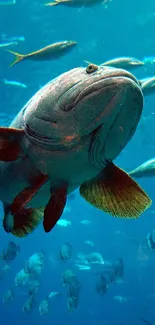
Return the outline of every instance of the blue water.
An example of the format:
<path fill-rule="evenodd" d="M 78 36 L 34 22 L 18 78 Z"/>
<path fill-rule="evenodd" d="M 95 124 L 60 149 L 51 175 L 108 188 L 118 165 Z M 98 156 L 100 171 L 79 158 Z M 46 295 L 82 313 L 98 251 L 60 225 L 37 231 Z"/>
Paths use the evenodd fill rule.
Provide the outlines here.
<path fill-rule="evenodd" d="M 67 202 L 71 212 L 67 212 L 61 217 L 71 221 L 71 226 L 64 228 L 57 226 L 49 234 L 45 234 L 41 225 L 32 235 L 22 239 L 17 239 L 10 235 L 6 234 L 1 225 L 0 232 L 0 250 L 7 246 L 8 242 L 12 240 L 20 245 L 21 253 L 10 265 L 10 270 L 0 282 L 0 324 L 34 324 L 115 325 L 138 325 L 142 324 L 140 317 L 144 317 L 151 322 L 155 322 L 155 300 L 146 298 L 150 294 L 155 293 L 155 253 L 139 254 L 139 247 L 149 232 L 154 228 L 155 194 L 154 195 L 155 185 L 154 179 L 146 179 L 139 182 L 153 200 L 152 207 L 142 215 L 139 220 L 118 220 L 93 208 L 82 200 L 77 191 L 75 200 Z M 155 0 L 113 0 L 105 5 L 99 4 L 94 7 L 77 9 L 63 6 L 50 8 L 43 6 L 44 0 L 17 0 L 16 4 L 12 5 L 0 6 L 0 44 L 2 40 L 1 34 L 5 34 L 9 37 L 18 36 L 25 36 L 25 41 L 9 48 L 18 52 L 27 53 L 55 42 L 68 39 L 78 41 L 78 46 L 72 52 L 56 61 L 41 62 L 25 61 L 11 68 L 8 68 L 13 56 L 2 48 L 0 52 L 0 123 L 3 126 L 8 126 L 12 119 L 31 96 L 44 84 L 60 74 L 77 66 L 85 66 L 84 59 L 99 64 L 114 57 L 127 56 L 135 57 L 142 59 L 155 56 L 155 21 L 154 17 L 155 9 Z M 154 111 L 155 95 L 146 97 L 143 114 L 144 120 L 140 122 L 135 135 L 116 161 L 119 166 L 127 170 L 131 169 L 146 160 L 155 156 L 155 142 L 154 131 L 155 119 L 151 116 Z M 108 292 L 102 296 L 98 295 L 95 288 L 97 279 L 96 270 L 86 271 L 80 271 L 73 265 L 78 252 L 87 254 L 93 251 L 101 252 L 105 260 L 113 262 L 119 257 L 123 258 L 125 271 L 122 283 L 110 286 Z M 33 253 L 40 252 L 42 249 L 45 253 L 45 266 L 41 276 L 41 287 L 37 295 L 37 306 L 29 316 L 22 311 L 22 307 L 27 298 L 27 293 L 15 287 L 14 282 L 15 275 L 23 268 L 26 261 Z M 74 268 L 81 284 L 79 303 L 76 311 L 69 313 L 67 309 L 67 290 L 62 285 L 62 274 L 66 268 Z M 49 315 L 41 316 L 38 310 L 39 304 L 51 291 L 61 291 L 61 297 L 53 302 L 53 306 Z M 73 246 L 73 259 L 65 264 L 58 259 L 58 253 L 62 244 L 67 241 Z M 155 75 L 155 63 L 133 71 L 138 79 Z M 27 89 L 18 88 L 4 85 L 3 78 L 19 81 L 27 85 Z M 7 290 L 12 288 L 14 292 L 14 298 L 11 304 L 3 305 L 3 298 Z M 123 296 L 131 298 L 125 302 L 121 303 L 113 299 L 114 296 Z M 95 247 L 93 248 L 83 243 L 86 239 L 94 242 Z M 92 221 L 89 225 L 83 225 L 79 222 L 85 219 Z M 52 260 L 48 257 L 52 256 Z"/>

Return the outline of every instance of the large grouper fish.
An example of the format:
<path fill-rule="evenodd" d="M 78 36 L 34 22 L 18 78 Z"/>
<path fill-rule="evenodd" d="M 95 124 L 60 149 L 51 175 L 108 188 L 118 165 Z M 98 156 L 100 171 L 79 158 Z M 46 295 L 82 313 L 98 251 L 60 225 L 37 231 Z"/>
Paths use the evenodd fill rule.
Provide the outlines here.
<path fill-rule="evenodd" d="M 76 68 L 61 75 L 47 84 L 33 96 L 19 113 L 8 128 L 0 127 L 0 198 L 3 203 L 4 209 L 3 224 L 5 231 L 19 237 L 23 237 L 32 232 L 42 220 L 45 232 L 49 232 L 57 222 L 61 215 L 66 203 L 67 195 L 79 187 L 81 196 L 95 207 L 109 213 L 113 216 L 127 218 L 136 218 L 151 204 L 151 200 L 133 179 L 124 171 L 114 165 L 113 161 L 119 154 L 134 134 L 143 109 L 143 95 L 138 81 L 133 75 L 125 70 L 105 66 L 99 67 L 92 64 L 85 68 Z"/>

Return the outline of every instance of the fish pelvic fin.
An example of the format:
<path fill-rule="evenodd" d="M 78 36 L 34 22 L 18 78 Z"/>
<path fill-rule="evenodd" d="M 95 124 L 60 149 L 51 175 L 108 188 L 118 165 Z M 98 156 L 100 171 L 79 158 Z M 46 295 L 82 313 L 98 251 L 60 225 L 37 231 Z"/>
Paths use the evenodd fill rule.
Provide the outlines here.
<path fill-rule="evenodd" d="M 110 214 L 115 217 L 126 218 L 137 218 L 151 205 L 152 201 L 143 190 L 126 172 L 121 169 L 117 167 L 111 162 L 98 177 L 92 181 L 86 182 L 80 187 L 80 193 L 83 198 L 97 208 L 106 212 Z"/>
<path fill-rule="evenodd" d="M 48 203 L 46 207 L 44 212 L 44 216 L 43 225 L 45 232 L 50 232 L 53 228 L 61 216 L 65 207 L 66 203 L 67 195 L 67 185 L 57 190 L 56 189 L 54 193 L 51 192 L 51 195 Z"/>
<path fill-rule="evenodd" d="M 8 66 L 11 67 L 20 62 L 26 58 L 26 55 L 20 54 L 20 53 L 9 50 L 6 50 L 15 56 L 15 60 Z"/>
<path fill-rule="evenodd" d="M 7 232 L 11 232 L 14 236 L 19 237 L 24 237 L 33 232 L 34 230 L 39 224 L 42 220 L 43 218 L 44 208 L 36 209 L 28 208 L 30 209 L 25 209 L 23 208 L 15 214 L 14 215 L 8 214 L 4 216 L 3 222 L 3 226 L 6 231 Z"/>

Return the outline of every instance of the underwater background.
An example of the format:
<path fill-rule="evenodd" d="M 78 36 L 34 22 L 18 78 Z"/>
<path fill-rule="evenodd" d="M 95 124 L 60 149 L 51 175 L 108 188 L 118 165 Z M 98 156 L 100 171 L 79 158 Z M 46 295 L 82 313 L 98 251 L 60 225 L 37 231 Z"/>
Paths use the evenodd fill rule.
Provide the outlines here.
<path fill-rule="evenodd" d="M 145 249 L 143 245 L 148 233 L 154 229 L 155 223 L 155 183 L 154 178 L 140 180 L 139 184 L 144 188 L 153 201 L 152 206 L 137 220 L 126 220 L 116 219 L 107 214 L 97 210 L 85 202 L 76 190 L 73 200 L 68 199 L 67 207 L 61 218 L 69 221 L 67 228 L 57 225 L 49 234 L 45 234 L 41 225 L 32 235 L 23 239 L 19 239 L 5 233 L 1 221 L 0 234 L 0 248 L 1 252 L 11 240 L 20 246 L 20 253 L 10 265 L 6 273 L 0 277 L 0 324 L 45 324 L 104 325 L 138 325 L 144 322 L 151 325 L 155 322 L 155 253 Z M 63 6 L 53 7 L 44 7 L 44 0 L 17 0 L 13 5 L 5 5 L 3 0 L 3 4 L 0 3 L 0 44 L 4 41 L 3 34 L 8 37 L 23 36 L 25 40 L 19 41 L 17 45 L 8 48 L 19 53 L 27 53 L 61 40 L 75 40 L 78 45 L 71 53 L 54 61 L 45 61 L 39 62 L 27 61 L 9 68 L 13 56 L 4 48 L 0 48 L 0 126 L 8 126 L 12 120 L 30 97 L 43 85 L 62 73 L 78 66 L 86 66 L 85 60 L 99 64 L 116 57 L 135 57 L 141 59 L 150 58 L 149 65 L 134 70 L 135 76 L 139 79 L 155 75 L 155 64 L 150 63 L 155 56 L 155 0 L 113 0 L 106 3 L 101 3 L 89 8 L 71 8 Z M 134 168 L 146 160 L 154 157 L 155 151 L 155 114 L 155 94 L 145 97 L 145 105 L 142 117 L 136 132 L 132 139 L 116 160 L 116 164 L 127 171 Z M 102 254 L 104 260 L 113 263 L 119 258 L 123 259 L 124 267 L 123 280 L 118 283 L 110 285 L 105 295 L 99 295 L 96 289 L 97 275 L 101 270 L 101 266 L 96 266 L 86 270 L 81 270 L 75 265 L 78 253 L 87 254 L 92 252 L 98 252 Z M 29 315 L 23 311 L 23 306 L 28 297 L 27 291 L 15 285 L 15 276 L 23 267 L 31 255 L 39 252 L 43 252 L 45 260 L 43 269 L 40 278 L 40 287 L 36 297 L 36 306 Z M 62 275 L 65 270 L 70 268 L 74 270 L 80 283 L 80 291 L 77 309 L 73 312 L 67 311 L 67 289 L 62 284 Z M 60 296 L 53 300 L 49 313 L 45 315 L 40 315 L 38 307 L 41 301 L 47 297 L 49 292 L 60 292 Z M 66 262 L 61 261 L 58 256 L 61 246 L 66 242 L 72 246 L 72 258 Z M 27 85 L 27 89 L 20 87 L 13 87 L 4 83 L 4 79 L 15 80 Z M 14 294 L 11 303 L 4 303 L 4 296 L 8 290 L 12 290 Z M 3 272 L 3 259 L 0 263 L 1 272 Z M 1 220 L 3 217 L 3 212 L 1 207 Z M 87 241 L 91 242 L 92 246 L 85 243 Z M 114 299 L 114 297 L 125 297 L 121 298 Z"/>

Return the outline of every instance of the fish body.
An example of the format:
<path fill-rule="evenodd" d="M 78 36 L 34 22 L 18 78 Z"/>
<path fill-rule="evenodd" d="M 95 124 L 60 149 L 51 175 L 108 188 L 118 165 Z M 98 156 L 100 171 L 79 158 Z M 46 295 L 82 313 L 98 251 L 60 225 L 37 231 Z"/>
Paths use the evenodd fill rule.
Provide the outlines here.
<path fill-rule="evenodd" d="M 144 62 L 139 60 L 135 58 L 129 57 L 123 57 L 121 58 L 122 57 L 114 59 L 104 62 L 102 65 L 110 66 L 118 68 L 127 69 L 133 69 L 137 67 L 143 66 L 144 64 Z"/>
<path fill-rule="evenodd" d="M 82 220 L 81 223 L 82 224 L 84 225 L 88 225 L 92 224 L 92 221 L 88 220 L 84 219 L 86 220 Z"/>
<path fill-rule="evenodd" d="M 59 221 L 58 219 L 57 225 L 61 226 L 62 227 L 66 227 L 71 226 L 71 221 L 69 220 L 64 219 L 60 219 Z"/>
<path fill-rule="evenodd" d="M 130 175 L 136 178 L 149 177 L 155 176 L 155 158 L 153 158 L 145 162 L 139 166 L 135 169 L 129 172 Z"/>
<path fill-rule="evenodd" d="M 153 64 L 154 62 L 154 57 L 144 57 L 143 61 L 145 65 L 146 64 Z"/>
<path fill-rule="evenodd" d="M 94 242 L 93 242 L 89 240 L 85 240 L 84 243 L 92 247 L 94 247 Z"/>
<path fill-rule="evenodd" d="M 7 85 L 14 86 L 22 88 L 27 88 L 27 85 L 26 85 L 22 83 L 17 81 L 4 79 L 4 84 Z"/>
<path fill-rule="evenodd" d="M 140 81 L 142 90 L 144 95 L 147 96 L 155 93 L 155 77 L 151 77 L 149 78 L 141 79 Z"/>
<path fill-rule="evenodd" d="M 1 6 L 5 5 L 3 6 L 12 5 L 16 4 L 16 0 L 13 0 L 9 1 L 0 1 L 0 6 Z"/>
<path fill-rule="evenodd" d="M 43 220 L 43 225 L 46 232 L 52 229 L 60 217 L 65 207 L 67 195 L 79 187 L 81 196 L 87 201 L 96 207 L 115 216 L 137 218 L 152 202 L 143 190 L 122 170 L 115 166 L 112 162 L 119 154 L 133 136 L 142 113 L 143 105 L 143 97 L 139 83 L 133 75 L 124 70 L 106 67 L 99 67 L 91 65 L 86 68 L 76 68 L 61 75 L 46 85 L 33 96 L 14 119 L 9 128 L 0 127 L 0 199 L 4 204 L 4 216 L 3 225 L 5 230 L 17 236 L 24 236 L 29 233 Z M 123 201 L 124 205 L 118 204 Z"/>
<path fill-rule="evenodd" d="M 9 246 L 5 249 L 3 249 L 2 254 L 2 259 L 7 263 L 8 263 L 14 260 L 16 257 L 20 252 L 20 247 L 13 242 L 12 241 L 7 245 Z"/>
<path fill-rule="evenodd" d="M 47 3 L 46 5 L 45 3 L 45 6 L 49 6 L 64 5 L 69 7 L 73 7 L 77 8 L 82 7 L 90 7 L 100 3 L 104 3 L 103 4 L 107 2 L 108 1 L 98 0 L 55 0 L 55 1 Z"/>
<path fill-rule="evenodd" d="M 6 34 L 1 34 L 1 37 L 3 41 L 12 42 L 20 42 L 18 41 L 22 42 L 25 41 L 25 37 L 23 36 L 19 36 L 9 37 L 8 38 Z"/>
<path fill-rule="evenodd" d="M 121 303 L 125 303 L 129 298 L 130 300 L 130 297 L 118 296 L 114 296 L 113 299 Z"/>
<path fill-rule="evenodd" d="M 109 66 L 122 69 L 132 70 L 138 67 L 140 67 L 144 65 L 144 62 L 139 60 L 135 58 L 129 57 L 119 57 L 121 58 L 112 59 L 101 64 L 99 65 L 102 66 Z M 92 64 L 88 61 L 84 61 L 88 64 Z"/>
<path fill-rule="evenodd" d="M 0 43 L 0 48 L 6 47 L 14 45 L 17 45 L 19 43 L 16 41 L 12 41 L 10 42 L 6 42 Z"/>
<path fill-rule="evenodd" d="M 77 43 L 74 41 L 62 41 L 64 42 L 60 42 L 54 43 L 38 50 L 27 54 L 22 54 L 12 51 L 8 51 L 11 53 L 14 55 L 15 55 L 15 59 L 10 66 L 10 67 L 22 61 L 27 59 L 29 60 L 42 61 L 54 59 L 57 59 L 63 55 L 69 52 Z"/>

